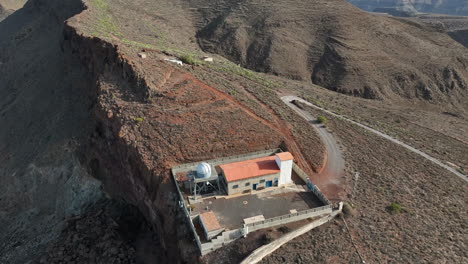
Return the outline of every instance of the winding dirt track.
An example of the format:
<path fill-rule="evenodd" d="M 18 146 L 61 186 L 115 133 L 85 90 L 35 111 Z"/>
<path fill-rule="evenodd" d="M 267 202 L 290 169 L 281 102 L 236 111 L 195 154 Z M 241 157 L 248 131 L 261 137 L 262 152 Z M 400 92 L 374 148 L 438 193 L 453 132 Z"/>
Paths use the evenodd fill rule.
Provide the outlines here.
<path fill-rule="evenodd" d="M 323 169 L 317 174 L 313 174 L 311 178 L 312 183 L 318 186 L 331 201 L 338 201 L 342 200 L 344 193 L 343 184 L 345 173 L 345 162 L 341 151 L 336 140 L 333 136 L 323 125 L 316 122 L 316 118 L 309 113 L 301 109 L 292 103 L 290 102 L 297 99 L 295 98 L 290 98 L 290 96 L 281 97 L 282 101 L 305 119 L 316 129 L 326 148 L 326 160 Z"/>
<path fill-rule="evenodd" d="M 468 182 L 468 177 L 455 169 L 447 165 L 441 161 L 432 157 L 429 155 L 419 150 L 396 139 L 388 135 L 374 129 L 352 120 L 343 116 L 339 115 L 315 105 L 300 98 L 295 96 L 283 96 L 281 99 L 288 105 L 293 107 L 297 112 L 296 108 L 297 109 L 301 110 L 289 102 L 296 100 L 315 108 L 325 112 L 333 116 L 338 117 L 351 123 L 367 130 L 403 147 L 414 153 L 415 153 L 425 158 L 433 163 L 438 165 L 451 172 L 462 179 Z"/>

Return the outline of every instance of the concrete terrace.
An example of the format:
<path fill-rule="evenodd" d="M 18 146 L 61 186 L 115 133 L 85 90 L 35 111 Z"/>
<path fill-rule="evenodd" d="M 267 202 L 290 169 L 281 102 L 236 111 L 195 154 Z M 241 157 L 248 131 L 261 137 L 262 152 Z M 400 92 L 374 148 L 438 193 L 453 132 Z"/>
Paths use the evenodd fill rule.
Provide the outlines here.
<path fill-rule="evenodd" d="M 197 213 L 201 214 L 208 211 L 213 211 L 222 227 L 230 230 L 239 228 L 243 226 L 244 220 L 246 218 L 263 215 L 265 219 L 290 214 L 292 210 L 300 211 L 319 207 L 325 205 L 311 192 L 306 192 L 303 186 L 292 185 L 291 187 L 283 188 L 272 188 L 272 190 L 264 191 L 259 193 L 243 195 L 231 198 L 206 198 L 201 202 L 194 204 L 192 214 Z"/>

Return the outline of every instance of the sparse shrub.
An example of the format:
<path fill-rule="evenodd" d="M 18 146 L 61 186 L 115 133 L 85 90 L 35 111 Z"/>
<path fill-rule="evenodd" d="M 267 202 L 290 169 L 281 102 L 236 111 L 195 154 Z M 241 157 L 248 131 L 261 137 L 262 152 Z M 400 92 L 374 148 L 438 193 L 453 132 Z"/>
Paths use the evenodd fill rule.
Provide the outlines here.
<path fill-rule="evenodd" d="M 241 255 L 245 255 L 247 253 L 248 249 L 246 244 L 242 241 L 238 241 L 237 246 L 236 244 L 237 248 L 237 252 Z"/>
<path fill-rule="evenodd" d="M 145 120 L 141 117 L 137 117 L 139 118 L 135 118 L 135 122 L 136 121 L 140 123 L 144 121 Z"/>
<path fill-rule="evenodd" d="M 327 118 L 323 116 L 319 116 L 317 119 L 317 121 L 321 124 L 325 124 L 327 122 Z"/>
<path fill-rule="evenodd" d="M 346 201 L 343 205 L 343 207 L 342 211 L 345 216 L 354 216 L 358 213 L 357 212 L 353 205 L 347 202 Z"/>
<path fill-rule="evenodd" d="M 262 238 L 263 242 L 264 245 L 268 244 L 275 240 L 275 238 L 272 233 L 269 232 L 269 233 L 264 234 Z"/>
<path fill-rule="evenodd" d="M 192 56 L 188 55 L 184 55 L 180 57 L 180 59 L 183 63 L 191 65 L 198 66 L 202 63 L 201 62 Z"/>
<path fill-rule="evenodd" d="M 403 210 L 402 206 L 399 203 L 393 202 L 386 208 L 393 214 L 398 214 L 402 212 Z"/>
<path fill-rule="evenodd" d="M 288 233 L 291 231 L 291 230 L 292 229 L 287 226 L 282 226 L 278 228 L 279 231 L 283 233 L 283 234 Z"/>

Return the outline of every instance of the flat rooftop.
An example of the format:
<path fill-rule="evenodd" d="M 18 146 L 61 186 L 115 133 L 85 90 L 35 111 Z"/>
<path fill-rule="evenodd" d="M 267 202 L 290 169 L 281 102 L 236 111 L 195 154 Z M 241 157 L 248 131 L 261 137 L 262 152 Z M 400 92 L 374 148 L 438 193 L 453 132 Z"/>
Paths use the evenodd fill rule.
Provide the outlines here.
<path fill-rule="evenodd" d="M 213 212 L 222 228 L 232 229 L 243 227 L 244 219 L 261 215 L 266 219 L 288 214 L 290 214 L 292 210 L 301 211 L 318 207 L 325 205 L 311 192 L 304 191 L 304 186 L 293 186 L 290 188 L 273 188 L 269 191 L 254 194 L 244 195 L 229 199 L 219 198 L 208 198 L 199 203 L 193 204 L 194 208 L 193 212 L 202 214 L 210 211 Z"/>
<path fill-rule="evenodd" d="M 218 221 L 215 215 L 212 211 L 208 211 L 210 212 L 207 212 L 200 214 L 200 218 L 201 218 L 204 225 L 208 232 L 213 231 L 220 229 L 221 229 L 221 226 Z"/>

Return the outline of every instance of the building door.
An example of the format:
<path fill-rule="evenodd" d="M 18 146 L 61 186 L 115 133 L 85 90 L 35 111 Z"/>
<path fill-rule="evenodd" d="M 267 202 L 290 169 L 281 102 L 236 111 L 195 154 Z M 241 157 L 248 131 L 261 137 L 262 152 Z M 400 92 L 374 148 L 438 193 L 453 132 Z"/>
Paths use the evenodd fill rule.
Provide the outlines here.
<path fill-rule="evenodd" d="M 272 181 L 267 181 L 265 185 L 265 187 L 272 187 Z"/>
<path fill-rule="evenodd" d="M 253 184 L 253 190 L 256 190 L 257 188 L 257 184 Z"/>

